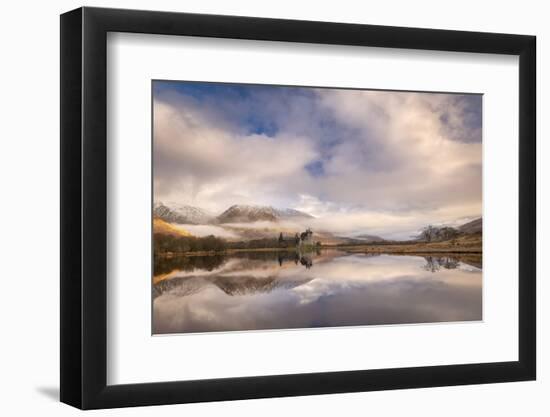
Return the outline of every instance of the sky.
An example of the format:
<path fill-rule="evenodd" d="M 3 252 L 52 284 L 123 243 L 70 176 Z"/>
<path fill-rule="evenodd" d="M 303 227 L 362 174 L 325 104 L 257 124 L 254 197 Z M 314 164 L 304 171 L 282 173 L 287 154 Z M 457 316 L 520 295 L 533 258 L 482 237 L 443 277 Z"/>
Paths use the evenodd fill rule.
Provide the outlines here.
<path fill-rule="evenodd" d="M 279 208 L 293 208 L 314 215 L 325 230 L 344 235 L 367 233 L 389 238 L 407 238 L 427 224 L 457 225 L 482 215 L 482 95 L 384 91 L 189 82 L 153 81 L 153 124 L 154 200 L 191 205 L 218 214 L 234 204 L 268 205 Z"/>

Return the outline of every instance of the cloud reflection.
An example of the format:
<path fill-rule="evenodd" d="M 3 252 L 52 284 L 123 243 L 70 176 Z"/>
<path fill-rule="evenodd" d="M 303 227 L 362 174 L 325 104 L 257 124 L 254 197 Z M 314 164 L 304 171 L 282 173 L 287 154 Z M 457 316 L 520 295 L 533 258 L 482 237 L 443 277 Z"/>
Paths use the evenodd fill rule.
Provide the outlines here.
<path fill-rule="evenodd" d="M 374 257 L 362 255 L 341 255 L 327 254 L 314 259 L 312 269 L 289 262 L 281 265 L 274 261 L 233 258 L 211 271 L 180 271 L 178 277 L 163 281 L 161 286 L 155 285 L 157 293 L 154 302 L 154 334 L 220 331 L 322 327 L 482 320 L 481 269 L 458 262 L 455 268 L 427 271 L 424 266 L 426 262 L 422 257 L 385 255 Z"/>

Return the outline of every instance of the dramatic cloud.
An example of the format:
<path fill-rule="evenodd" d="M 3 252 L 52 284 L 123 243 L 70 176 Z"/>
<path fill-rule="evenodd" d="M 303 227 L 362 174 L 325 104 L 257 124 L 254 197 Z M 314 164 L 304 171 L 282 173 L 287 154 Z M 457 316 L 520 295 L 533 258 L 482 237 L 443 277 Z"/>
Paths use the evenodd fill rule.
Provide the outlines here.
<path fill-rule="evenodd" d="M 375 233 L 387 237 L 406 237 L 427 223 L 452 223 L 482 215 L 482 194 L 481 95 L 419 93 L 191 83 L 154 82 L 154 198 L 158 201 L 173 201 L 196 206 L 218 213 L 233 204 L 254 204 L 296 208 L 317 216 L 316 222 L 328 231 L 348 234 L 355 232 Z"/>

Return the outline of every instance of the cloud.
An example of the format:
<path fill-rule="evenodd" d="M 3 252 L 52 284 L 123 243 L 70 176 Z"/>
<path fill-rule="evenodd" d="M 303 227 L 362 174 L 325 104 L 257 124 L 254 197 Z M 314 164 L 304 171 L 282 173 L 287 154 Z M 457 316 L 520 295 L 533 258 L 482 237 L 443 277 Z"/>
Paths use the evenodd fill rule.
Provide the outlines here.
<path fill-rule="evenodd" d="M 305 165 L 318 156 L 310 140 L 288 133 L 281 133 L 275 141 L 264 135 L 252 134 L 246 135 L 230 132 L 219 127 L 215 121 L 204 120 L 199 112 L 190 106 L 178 107 L 155 100 L 154 107 L 154 153 L 155 197 L 164 196 L 160 199 L 182 200 L 190 204 L 195 202 L 199 205 L 219 211 L 236 202 L 247 202 L 252 198 L 261 198 L 263 194 L 269 193 L 269 185 L 290 181 L 292 177 L 301 175 Z"/>
<path fill-rule="evenodd" d="M 351 228 L 365 228 L 403 235 L 428 223 L 449 222 L 481 215 L 482 199 L 481 95 L 468 95 L 255 86 L 239 86 L 193 83 L 170 83 L 154 91 L 154 191 L 156 200 L 173 200 L 220 212 L 232 204 L 261 204 L 302 209 L 345 233 Z"/>
<path fill-rule="evenodd" d="M 367 91 L 324 90 L 321 94 L 323 105 L 329 107 L 341 122 L 355 127 L 357 134 L 333 151 L 333 156 L 324 167 L 330 178 L 326 182 L 326 191 L 335 200 L 346 199 L 373 209 L 394 210 L 421 208 L 432 208 L 451 203 L 462 203 L 473 200 L 481 202 L 481 142 L 468 143 L 456 140 L 445 135 L 446 125 L 441 119 L 441 114 L 448 114 L 454 120 L 453 131 L 460 130 L 458 125 L 461 109 L 456 107 L 450 95 L 411 93 L 394 93 Z"/>

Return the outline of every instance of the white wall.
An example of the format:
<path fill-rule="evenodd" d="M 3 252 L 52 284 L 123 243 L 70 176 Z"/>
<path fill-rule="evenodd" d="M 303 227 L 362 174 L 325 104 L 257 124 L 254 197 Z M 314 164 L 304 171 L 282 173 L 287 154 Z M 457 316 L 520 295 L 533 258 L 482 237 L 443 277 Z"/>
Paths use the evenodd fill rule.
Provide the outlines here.
<path fill-rule="evenodd" d="M 76 1 L 62 0 L 53 4 L 46 2 L 4 2 L 0 27 L 2 87 L 0 91 L 1 121 L 0 183 L 3 199 L 0 209 L 1 278 L 4 295 L 0 302 L 2 340 L 0 344 L 0 409 L 4 415 L 25 415 L 34 412 L 55 415 L 74 415 L 77 411 L 58 402 L 58 351 L 59 193 L 58 185 L 59 67 L 59 14 L 82 5 Z M 342 0 L 322 3 L 291 0 L 264 2 L 251 0 L 149 1 L 144 0 L 106 1 L 88 1 L 86 5 L 319 20 L 532 34 L 538 36 L 538 140 L 550 134 L 548 124 L 541 116 L 550 95 L 550 85 L 543 72 L 549 73 L 550 34 L 544 2 L 534 0 L 487 2 L 464 0 L 457 2 L 427 1 L 406 1 L 362 2 Z M 535 382 L 293 398 L 101 411 L 98 415 L 178 415 L 185 412 L 195 416 L 226 415 L 294 415 L 299 414 L 336 415 L 405 415 L 439 416 L 490 415 L 509 416 L 522 414 L 532 416 L 548 415 L 550 408 L 546 393 L 550 391 L 550 365 L 545 353 L 549 351 L 550 333 L 546 322 L 550 312 L 549 306 L 541 303 L 550 295 L 548 280 L 550 268 L 539 263 L 539 380 Z M 550 176 L 549 164 L 541 168 L 541 162 L 550 158 L 547 143 L 539 148 L 539 213 L 550 210 L 549 192 L 542 193 L 542 185 Z M 550 225 L 539 216 L 539 260 L 550 250 Z"/>

